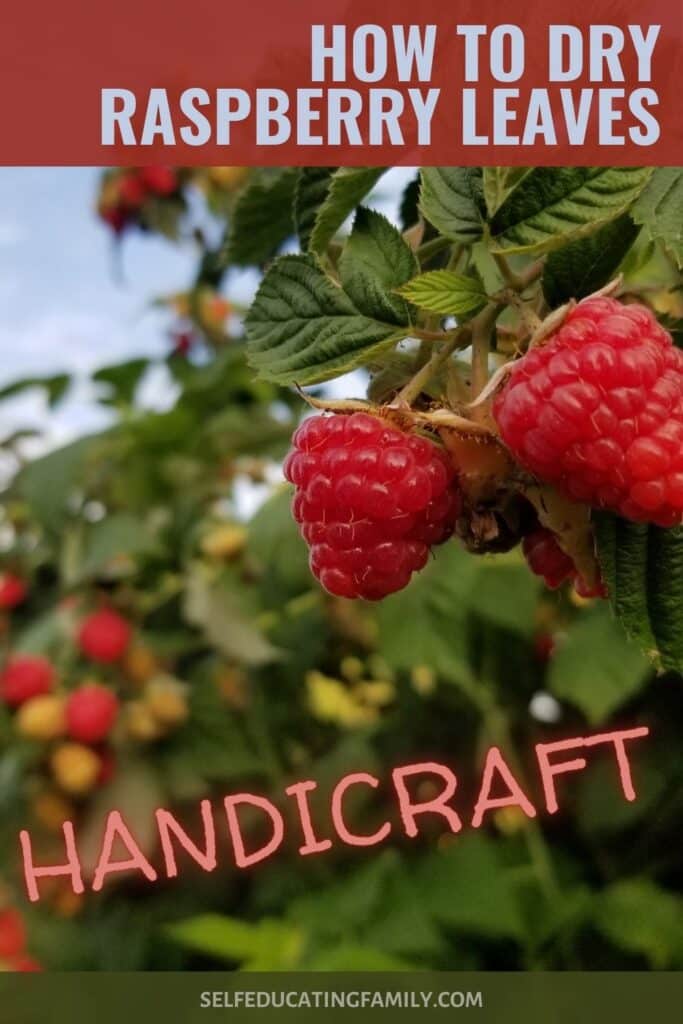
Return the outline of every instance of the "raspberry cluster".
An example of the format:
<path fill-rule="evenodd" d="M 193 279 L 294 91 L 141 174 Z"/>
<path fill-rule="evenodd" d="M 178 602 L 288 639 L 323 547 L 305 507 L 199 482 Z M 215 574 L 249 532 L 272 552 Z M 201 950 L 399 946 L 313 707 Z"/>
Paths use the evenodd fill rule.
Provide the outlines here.
<path fill-rule="evenodd" d="M 137 221 L 141 209 L 149 197 L 167 198 L 175 193 L 179 186 L 178 176 L 174 168 L 161 165 L 127 169 L 108 185 L 101 198 L 99 206 L 99 215 L 118 236 L 128 225 Z"/>
<path fill-rule="evenodd" d="M 359 412 L 348 415 L 316 416 L 307 419 L 294 434 L 293 447 L 285 463 L 285 477 L 297 487 L 292 510 L 310 550 L 310 568 L 325 589 L 338 596 L 378 600 L 406 586 L 414 572 L 424 568 L 432 545 L 440 544 L 451 535 L 462 504 L 450 459 L 437 445 L 424 437 L 404 432 L 374 416 Z"/>
<path fill-rule="evenodd" d="M 542 578 L 549 589 L 556 589 L 570 579 L 578 595 L 585 598 L 606 597 L 604 585 L 600 582 L 594 587 L 589 586 L 578 572 L 571 557 L 564 552 L 553 532 L 539 525 L 523 538 L 522 547 L 525 558 L 532 573 Z"/>
<path fill-rule="evenodd" d="M 613 299 L 600 297 L 584 300 L 571 311 L 560 328 L 544 344 L 530 351 L 512 367 L 509 380 L 494 402 L 494 414 L 505 443 L 519 463 L 541 480 L 552 483 L 570 499 L 613 511 L 629 519 L 669 527 L 680 524 L 683 518 L 683 352 L 674 346 L 670 334 L 658 324 L 651 312 L 641 305 L 625 305 Z"/>

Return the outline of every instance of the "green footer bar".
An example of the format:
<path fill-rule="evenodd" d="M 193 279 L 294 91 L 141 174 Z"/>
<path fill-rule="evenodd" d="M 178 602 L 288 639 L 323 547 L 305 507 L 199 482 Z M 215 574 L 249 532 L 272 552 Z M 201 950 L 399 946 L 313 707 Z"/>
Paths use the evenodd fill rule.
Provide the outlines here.
<path fill-rule="evenodd" d="M 642 1024 L 646 1020 L 679 1024 L 683 1019 L 683 973 L 472 973 L 380 973 L 295 974 L 205 973 L 83 973 L 0 976 L 0 1021 L 4 1024 L 115 1024 L 209 1024 L 221 1021 L 272 1022 L 362 1021 L 431 1020 L 459 1019 L 477 1024 L 612 1024 Z"/>

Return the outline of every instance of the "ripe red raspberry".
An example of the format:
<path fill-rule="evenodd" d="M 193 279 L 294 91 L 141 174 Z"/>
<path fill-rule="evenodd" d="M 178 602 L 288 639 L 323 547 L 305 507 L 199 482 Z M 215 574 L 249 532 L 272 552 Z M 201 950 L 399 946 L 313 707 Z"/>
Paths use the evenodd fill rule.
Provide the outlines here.
<path fill-rule="evenodd" d="M 26 655 L 13 657 L 6 665 L 0 676 L 0 696 L 10 707 L 18 707 L 32 698 L 46 694 L 51 690 L 54 682 L 54 671 L 49 662 L 43 657 Z"/>
<path fill-rule="evenodd" d="M 542 577 L 547 587 L 551 589 L 556 589 L 574 574 L 574 564 L 572 560 L 560 547 L 553 533 L 549 530 L 540 526 L 523 538 L 522 544 L 523 552 L 530 569 L 534 575 Z"/>
<path fill-rule="evenodd" d="M 26 943 L 26 930 L 22 916 L 16 909 L 10 908 L 0 912 L 0 959 L 7 959 L 20 956 L 24 951 Z"/>
<path fill-rule="evenodd" d="M 494 402 L 494 413 L 504 441 L 517 460 L 541 480 L 552 483 L 570 499 L 614 511 L 631 520 L 652 522 L 668 528 L 683 520 L 683 352 L 674 347 L 670 334 L 659 325 L 650 311 L 641 305 L 625 305 L 603 296 L 580 302 L 546 343 L 530 351 L 512 367 L 509 381 Z"/>
<path fill-rule="evenodd" d="M 307 419 L 294 434 L 293 447 L 285 463 L 285 475 L 297 488 L 292 511 L 310 548 L 310 568 L 325 589 L 338 596 L 377 600 L 406 586 L 413 572 L 424 568 L 431 545 L 442 543 L 451 535 L 462 504 L 453 468 L 445 452 L 426 438 L 405 433 L 374 416 L 362 413 L 348 415 L 316 416 Z"/>
<path fill-rule="evenodd" d="M 142 206 L 146 198 L 147 192 L 147 188 L 140 174 L 135 171 L 129 171 L 121 177 L 118 184 L 120 204 L 126 209 L 136 211 Z"/>
<path fill-rule="evenodd" d="M 99 743 L 109 735 L 118 715 L 119 701 L 115 694 L 103 686 L 95 684 L 86 684 L 70 694 L 66 707 L 67 732 L 71 738 L 85 744 Z"/>
<path fill-rule="evenodd" d="M 111 781 L 116 773 L 117 765 L 116 757 L 112 749 L 106 748 L 98 750 L 100 761 L 100 768 L 96 783 L 99 786 L 105 786 Z"/>
<path fill-rule="evenodd" d="M 105 608 L 90 615 L 84 620 L 79 631 L 78 642 L 83 653 L 94 661 L 108 663 L 117 661 L 125 652 L 131 638 L 131 628 L 128 622 L 113 610 Z"/>
<path fill-rule="evenodd" d="M 0 609 L 6 610 L 11 609 L 22 603 L 25 599 L 27 594 L 27 587 L 24 580 L 11 572 L 0 574 Z"/>
<path fill-rule="evenodd" d="M 158 196 L 165 197 L 174 193 L 178 186 L 178 181 L 175 169 L 168 166 L 148 166 L 140 168 L 140 178 L 145 188 L 151 193 Z"/>
<path fill-rule="evenodd" d="M 121 205 L 115 205 L 109 207 L 100 209 L 99 213 L 100 217 L 112 230 L 118 236 L 123 232 L 129 222 L 130 218 L 129 212 Z"/>
<path fill-rule="evenodd" d="M 187 357 L 195 345 L 197 338 L 192 330 L 178 330 L 171 332 L 171 338 L 173 345 L 170 355 L 182 358 Z"/>
<path fill-rule="evenodd" d="M 606 596 L 604 585 L 600 582 L 594 587 L 590 587 L 576 570 L 573 560 L 561 548 L 554 533 L 548 529 L 539 526 L 524 537 L 522 544 L 523 553 L 532 572 L 543 579 L 548 588 L 556 589 L 568 580 L 572 580 L 576 593 L 585 598 Z"/>

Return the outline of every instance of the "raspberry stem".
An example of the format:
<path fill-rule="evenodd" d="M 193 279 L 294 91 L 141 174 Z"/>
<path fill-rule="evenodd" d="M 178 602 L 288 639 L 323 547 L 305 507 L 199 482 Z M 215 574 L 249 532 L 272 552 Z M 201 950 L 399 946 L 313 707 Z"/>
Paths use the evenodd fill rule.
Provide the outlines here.
<path fill-rule="evenodd" d="M 493 253 L 494 259 L 507 285 L 514 291 L 518 293 L 522 292 L 541 276 L 544 265 L 544 259 L 541 258 L 528 265 L 521 273 L 517 274 L 510 266 L 507 260 L 502 253 Z"/>
<path fill-rule="evenodd" d="M 489 377 L 489 360 L 491 337 L 496 320 L 507 304 L 502 301 L 495 301 L 488 304 L 472 322 L 473 341 L 471 385 L 471 395 L 474 400 L 486 388 Z M 519 275 L 512 271 L 502 254 L 494 254 L 497 263 L 509 287 L 506 298 L 511 303 L 513 293 L 515 303 L 519 303 L 519 294 L 536 281 L 543 271 L 544 261 L 540 259 L 530 264 Z"/>
<path fill-rule="evenodd" d="M 397 396 L 397 402 L 409 405 L 413 403 L 423 390 L 432 377 L 447 363 L 450 357 L 456 349 L 465 347 L 469 343 L 470 331 L 468 325 L 455 330 L 451 333 L 442 335 L 444 341 L 441 346 L 415 375 L 410 379 Z"/>
<path fill-rule="evenodd" d="M 421 265 L 423 264 L 433 256 L 441 252 L 452 244 L 450 240 L 443 236 L 439 236 L 420 245 L 416 253 L 418 259 Z"/>
<path fill-rule="evenodd" d="M 492 684 L 485 678 L 481 676 L 474 682 L 466 682 L 461 678 L 458 682 L 458 688 L 480 713 L 482 731 L 486 737 L 501 749 L 524 789 L 528 791 L 529 787 L 524 768 L 516 754 L 511 734 L 511 726 L 508 716 L 497 700 Z M 523 833 L 530 859 L 542 887 L 550 903 L 555 904 L 559 894 L 559 888 L 551 853 L 535 820 L 525 819 Z"/>
<path fill-rule="evenodd" d="M 489 303 L 472 322 L 472 355 L 471 392 L 472 398 L 476 398 L 485 387 L 489 377 L 489 361 L 491 334 L 496 321 L 498 317 L 505 307 L 503 303 Z"/>

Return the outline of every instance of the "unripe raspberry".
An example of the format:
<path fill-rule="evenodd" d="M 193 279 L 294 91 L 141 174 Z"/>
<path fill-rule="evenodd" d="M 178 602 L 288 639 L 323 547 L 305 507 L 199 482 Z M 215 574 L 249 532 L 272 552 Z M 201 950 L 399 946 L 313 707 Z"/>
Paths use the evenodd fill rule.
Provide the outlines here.
<path fill-rule="evenodd" d="M 128 622 L 113 610 L 105 608 L 93 613 L 86 618 L 81 625 L 78 637 L 79 646 L 85 655 L 95 661 L 109 663 L 117 661 L 124 655 L 131 638 L 131 628 Z"/>
<path fill-rule="evenodd" d="M 26 655 L 13 657 L 6 665 L 0 677 L 0 696 L 10 707 L 18 707 L 30 699 L 47 693 L 51 690 L 54 683 L 54 672 L 49 662 L 43 657 Z"/>
<path fill-rule="evenodd" d="M 213 184 L 222 189 L 229 192 L 233 191 L 240 187 L 249 175 L 249 167 L 230 167 L 211 167 L 207 169 L 207 174 L 209 179 Z"/>
<path fill-rule="evenodd" d="M 73 819 L 74 809 L 72 804 L 56 790 L 48 789 L 35 795 L 32 802 L 32 813 L 43 828 L 52 833 L 61 833 L 63 822 Z"/>
<path fill-rule="evenodd" d="M 64 882 L 56 888 L 50 902 L 50 911 L 58 917 L 69 919 L 75 917 L 82 911 L 84 903 L 84 895 L 81 893 L 76 893 L 71 887 L 68 882 Z"/>
<path fill-rule="evenodd" d="M 53 777 L 62 790 L 73 796 L 83 796 L 90 792 L 97 784 L 101 768 L 101 761 L 99 756 L 89 747 L 76 743 L 64 743 L 55 750 L 50 761 Z"/>
<path fill-rule="evenodd" d="M 406 586 L 413 572 L 422 569 L 428 560 L 430 547 L 450 538 L 462 504 L 451 460 L 437 445 L 423 437 L 407 434 L 375 416 L 362 413 L 348 415 L 316 416 L 307 419 L 294 434 L 293 447 L 285 463 L 285 477 L 297 487 L 292 510 L 310 550 L 310 568 L 326 590 L 337 596 L 378 600 Z"/>
<path fill-rule="evenodd" d="M 139 175 L 141 181 L 144 187 L 151 193 L 158 196 L 166 197 L 172 194 L 177 190 L 178 182 L 176 171 L 172 167 L 166 166 L 148 166 L 140 168 Z"/>
<path fill-rule="evenodd" d="M 22 916 L 15 908 L 9 908 L 0 912 L 0 959 L 9 959 L 20 955 L 24 950 L 26 943 L 26 930 Z"/>
<path fill-rule="evenodd" d="M 182 724 L 188 719 L 189 711 L 185 686 L 177 680 L 168 676 L 160 676 L 150 681 L 145 688 L 144 703 L 158 722 L 165 726 L 176 727 Z"/>
<path fill-rule="evenodd" d="M 220 695 L 225 702 L 232 707 L 242 710 L 248 706 L 250 698 L 249 687 L 249 678 L 238 666 L 222 667 L 215 679 L 216 686 Z"/>
<path fill-rule="evenodd" d="M 508 382 L 493 403 L 502 438 L 516 459 L 539 479 L 551 483 L 572 500 L 615 511 L 626 518 L 671 527 L 683 521 L 683 352 L 674 346 L 670 334 L 659 325 L 650 311 L 641 305 L 625 305 L 611 298 L 590 298 L 578 304 L 552 336 L 513 365 Z"/>
<path fill-rule="evenodd" d="M 159 665 L 153 652 L 143 644 L 133 643 L 126 652 L 123 663 L 123 669 L 129 679 L 135 684 L 142 685 L 159 672 Z"/>
<path fill-rule="evenodd" d="M 411 674 L 410 678 L 411 684 L 416 693 L 423 697 L 431 695 L 435 690 L 437 686 L 437 677 L 435 672 L 430 666 L 423 664 L 417 664 L 411 670 Z"/>
<path fill-rule="evenodd" d="M 247 536 L 247 531 L 243 525 L 226 523 L 212 528 L 201 540 L 200 545 L 202 552 L 210 558 L 232 560 L 241 554 L 246 546 Z"/>
<path fill-rule="evenodd" d="M 115 694 L 105 687 L 97 684 L 86 684 L 69 695 L 66 707 L 66 718 L 67 730 L 70 737 L 83 743 L 92 744 L 100 742 L 108 736 L 117 718 L 119 702 Z"/>
<path fill-rule="evenodd" d="M 209 327 L 218 328 L 223 324 L 232 311 L 232 306 L 230 302 L 221 295 L 215 293 L 203 294 L 200 303 L 200 320 Z"/>
<path fill-rule="evenodd" d="M 523 553 L 532 572 L 543 579 L 548 588 L 556 589 L 566 581 L 571 580 L 577 593 L 583 597 L 598 597 L 603 598 L 607 595 L 604 585 L 600 580 L 594 587 L 589 587 L 577 571 L 573 561 L 561 548 L 554 533 L 548 529 L 539 526 L 525 537 L 522 543 Z"/>
<path fill-rule="evenodd" d="M 7 572 L 0 575 L 0 609 L 7 610 L 15 608 L 25 600 L 27 593 L 27 587 L 25 581 L 20 577 L 10 572 Z"/>
<path fill-rule="evenodd" d="M 15 728 L 20 735 L 28 739 L 40 741 L 48 741 L 56 739 L 64 735 L 66 728 L 65 701 L 62 696 L 51 694 L 46 694 L 41 696 L 33 697 L 21 706 L 15 718 Z"/>
<path fill-rule="evenodd" d="M 152 742 L 158 739 L 165 733 L 162 725 L 149 708 L 142 700 L 134 700 L 128 702 L 125 708 L 125 724 L 127 733 L 132 739 L 144 743 Z"/>

